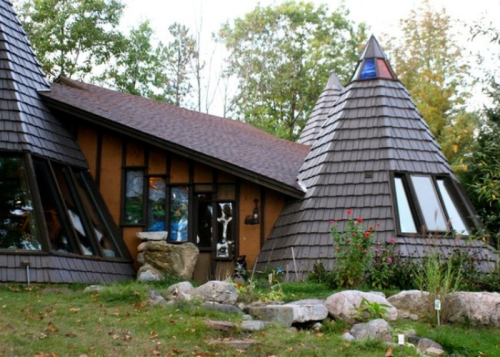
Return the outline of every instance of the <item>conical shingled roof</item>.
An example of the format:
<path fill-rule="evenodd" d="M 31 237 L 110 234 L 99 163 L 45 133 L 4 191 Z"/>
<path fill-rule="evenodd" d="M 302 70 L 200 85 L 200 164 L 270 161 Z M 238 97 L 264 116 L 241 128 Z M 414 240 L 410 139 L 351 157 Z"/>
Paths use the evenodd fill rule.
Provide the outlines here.
<path fill-rule="evenodd" d="M 326 120 L 328 115 L 336 101 L 337 101 L 343 88 L 336 74 L 332 72 L 327 83 L 320 96 L 297 142 L 301 144 L 312 145 Z"/>
<path fill-rule="evenodd" d="M 86 161 L 77 144 L 64 127 L 52 115 L 39 99 L 37 91 L 46 91 L 50 88 L 45 79 L 20 23 L 16 17 L 10 2 L 6 0 L 0 0 L 0 142 L 0 150 L 28 152 L 65 163 L 82 167 L 86 167 Z"/>
<path fill-rule="evenodd" d="M 445 175 L 456 182 L 451 169 L 429 129 L 403 85 L 395 77 L 377 40 L 372 36 L 364 51 L 353 79 L 341 94 L 317 138 L 300 171 L 298 178 L 307 191 L 303 199 L 291 202 L 285 206 L 259 256 L 259 269 L 264 270 L 279 266 L 294 271 L 294 258 L 298 272 L 311 271 L 316 261 L 322 261 L 329 270 L 333 265 L 333 242 L 330 232 L 330 219 L 345 219 L 347 209 L 353 210 L 355 217 L 363 217 L 366 226 L 377 227 L 377 239 L 384 242 L 397 235 L 394 203 L 391 191 L 391 174 L 395 172 Z M 426 240 L 418 237 L 397 237 L 403 254 L 419 257 L 425 255 Z M 372 62 L 378 67 L 370 69 L 369 78 L 363 77 L 364 64 Z M 368 55 L 377 57 L 374 62 L 369 60 Z M 449 245 L 457 245 L 453 240 L 448 240 Z M 339 229 L 343 230 L 343 223 L 339 221 Z M 384 63 L 378 63 L 377 59 L 382 59 Z"/>

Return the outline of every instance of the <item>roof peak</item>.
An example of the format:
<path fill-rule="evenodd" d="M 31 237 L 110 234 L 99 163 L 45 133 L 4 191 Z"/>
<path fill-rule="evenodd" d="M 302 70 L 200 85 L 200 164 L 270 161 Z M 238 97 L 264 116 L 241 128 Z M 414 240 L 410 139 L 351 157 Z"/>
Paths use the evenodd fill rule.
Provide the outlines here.
<path fill-rule="evenodd" d="M 389 79 L 397 80 L 397 78 L 389 63 L 386 55 L 374 35 L 371 35 L 360 57 L 357 67 L 353 76 L 351 82 L 358 80 Z"/>
<path fill-rule="evenodd" d="M 361 56 L 360 57 L 359 61 L 363 60 L 366 58 L 380 58 L 387 59 L 387 57 L 384 52 L 374 35 L 372 34 L 365 47 Z"/>

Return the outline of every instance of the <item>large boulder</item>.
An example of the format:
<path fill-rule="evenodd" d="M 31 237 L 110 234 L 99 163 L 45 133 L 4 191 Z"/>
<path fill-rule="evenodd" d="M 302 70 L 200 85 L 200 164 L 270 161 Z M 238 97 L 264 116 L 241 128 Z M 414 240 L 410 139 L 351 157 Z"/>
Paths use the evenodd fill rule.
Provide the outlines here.
<path fill-rule="evenodd" d="M 417 320 L 425 317 L 428 310 L 428 299 L 429 293 L 416 290 L 410 290 L 408 291 L 402 291 L 395 295 L 391 296 L 387 299 L 389 303 L 397 309 L 398 315 L 399 318 Z"/>
<path fill-rule="evenodd" d="M 164 278 L 163 274 L 160 271 L 149 264 L 143 264 L 145 265 L 141 266 L 137 273 L 137 281 L 142 282 L 154 282 L 163 280 Z"/>
<path fill-rule="evenodd" d="M 482 325 L 500 326 L 500 293 L 480 292 L 459 292 L 450 295 L 447 300 L 450 316 L 449 321 L 454 322 L 468 321 L 473 324 Z"/>
<path fill-rule="evenodd" d="M 350 324 L 352 324 L 356 322 L 355 316 L 356 310 L 360 305 L 364 297 L 368 302 L 388 305 L 389 307 L 384 308 L 388 311 L 384 314 L 384 318 L 393 321 L 397 319 L 398 315 L 397 309 L 393 306 L 383 297 L 377 294 L 363 292 L 351 290 L 347 290 L 332 295 L 325 300 L 325 305 L 329 313 L 333 318 L 345 321 Z"/>
<path fill-rule="evenodd" d="M 290 327 L 294 322 L 294 307 L 285 305 L 253 305 L 249 308 L 249 312 L 251 316 L 258 320 L 266 321 L 281 325 L 286 327 Z"/>
<path fill-rule="evenodd" d="M 349 333 L 357 340 L 372 339 L 386 339 L 390 329 L 390 325 L 386 321 L 382 319 L 376 319 L 365 323 L 361 323 L 353 325 Z"/>
<path fill-rule="evenodd" d="M 192 277 L 197 260 L 199 252 L 198 248 L 193 243 L 175 244 L 170 244 L 164 241 L 148 241 L 141 247 L 143 250 L 140 254 L 142 255 L 141 259 L 146 265 L 148 264 L 164 274 L 164 276 L 169 276 L 178 277 L 182 279 L 189 279 Z"/>
<path fill-rule="evenodd" d="M 192 289 L 187 293 L 193 297 L 197 297 L 201 298 L 205 302 L 214 302 L 224 304 L 235 304 L 238 298 L 238 292 L 234 285 L 230 283 L 221 281 L 210 281 L 197 288 Z"/>
<path fill-rule="evenodd" d="M 320 321 L 324 319 L 328 316 L 328 311 L 324 304 L 323 300 L 313 299 L 307 299 L 289 303 L 284 306 L 291 306 L 293 309 L 293 323 L 301 323 L 315 321 Z"/>

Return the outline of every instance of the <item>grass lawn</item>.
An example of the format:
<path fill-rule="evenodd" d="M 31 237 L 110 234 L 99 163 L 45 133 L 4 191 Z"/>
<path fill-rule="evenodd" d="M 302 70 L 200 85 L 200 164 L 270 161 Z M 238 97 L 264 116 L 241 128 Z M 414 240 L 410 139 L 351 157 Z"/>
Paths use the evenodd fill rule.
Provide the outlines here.
<path fill-rule="evenodd" d="M 0 286 L 0 356 L 204 356 L 384 356 L 389 347 L 377 341 L 348 343 L 339 337 L 348 327 L 340 323 L 325 321 L 323 329 L 319 332 L 304 330 L 296 331 L 274 326 L 251 334 L 240 331 L 224 332 L 211 329 L 204 324 L 206 319 L 239 322 L 241 317 L 203 309 L 195 305 L 150 306 L 147 302 L 147 291 L 154 289 L 162 292 L 167 286 L 131 283 L 110 285 L 104 292 L 83 294 L 84 286 L 50 285 L 6 285 Z M 420 335 L 436 340 L 453 356 L 500 356 L 500 336 L 498 329 L 482 329 L 458 326 L 448 326 L 437 329 L 418 323 L 399 322 L 394 325 L 395 329 L 415 329 Z M 325 298 L 329 294 L 320 286 L 297 285 L 283 286 L 289 300 L 311 297 Z M 412 348 L 394 347 L 392 356 L 418 356 Z M 244 345 L 232 346 L 234 340 L 253 341 L 250 347 Z"/>

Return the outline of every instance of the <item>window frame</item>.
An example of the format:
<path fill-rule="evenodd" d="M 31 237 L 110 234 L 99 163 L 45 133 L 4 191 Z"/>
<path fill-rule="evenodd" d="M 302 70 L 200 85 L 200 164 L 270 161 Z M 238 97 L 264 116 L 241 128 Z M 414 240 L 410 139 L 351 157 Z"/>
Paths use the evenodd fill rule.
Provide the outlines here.
<path fill-rule="evenodd" d="M 410 236 L 408 237 L 422 236 L 430 234 L 441 237 L 446 236 L 454 231 L 450 220 L 448 211 L 438 185 L 437 180 L 442 180 L 459 215 L 467 229 L 468 234 L 458 234 L 463 237 L 470 236 L 477 227 L 466 208 L 465 204 L 462 201 L 463 198 L 450 176 L 445 174 L 434 174 L 414 172 L 390 172 L 390 183 L 395 221 L 395 230 L 398 236 Z M 430 178 L 437 198 L 442 209 L 445 221 L 449 228 L 445 231 L 430 231 L 426 229 L 424 216 L 418 196 L 411 178 L 413 176 L 424 176 Z M 401 228 L 401 219 L 398 206 L 395 179 L 400 177 L 408 199 L 411 212 L 417 231 L 417 233 L 403 232 Z"/>

